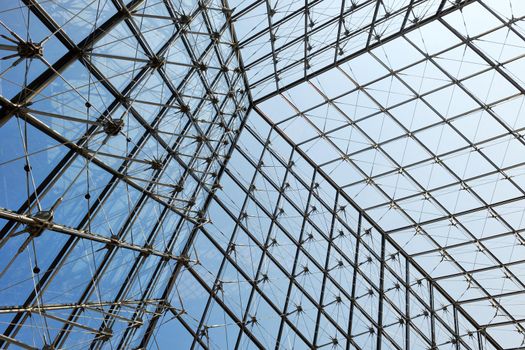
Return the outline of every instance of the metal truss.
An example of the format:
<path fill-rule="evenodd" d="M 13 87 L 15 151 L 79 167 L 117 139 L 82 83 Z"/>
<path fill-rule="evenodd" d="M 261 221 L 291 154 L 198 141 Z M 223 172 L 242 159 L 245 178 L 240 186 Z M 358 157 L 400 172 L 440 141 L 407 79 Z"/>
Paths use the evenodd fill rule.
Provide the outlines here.
<path fill-rule="evenodd" d="M 195 264 L 187 255 L 195 230 L 206 222 L 205 212 L 211 195 L 218 187 L 218 181 L 246 114 L 248 97 L 230 24 L 230 11 L 225 3 L 204 2 L 187 6 L 170 2 L 132 1 L 126 4 L 120 1 L 96 2 L 27 2 L 3 5 L 2 37 L 6 42 L 0 49 L 13 53 L 3 57 L 8 66 L 2 72 L 2 135 L 13 151 L 4 156 L 3 170 L 13 183 L 4 187 L 2 217 L 5 221 L 1 232 L 3 293 L 2 334 L 0 347 L 53 348 L 116 346 L 126 348 L 147 339 L 138 330 L 153 328 L 166 303 L 161 295 L 170 291 L 170 275 L 174 279 L 180 269 Z M 49 156 L 48 161 L 38 157 Z"/>
<path fill-rule="evenodd" d="M 234 14 L 235 21 L 243 24 L 236 27 L 240 38 L 240 44 L 253 95 L 262 98 L 276 91 L 285 91 L 293 84 L 348 59 L 359 52 L 381 45 L 402 33 L 424 25 L 472 2 L 468 0 L 456 1 L 439 0 L 389 1 L 345 1 L 314 1 L 302 3 L 296 2 L 274 2 L 266 1 L 250 3 L 242 2 L 237 6 L 241 9 Z M 267 17 L 268 23 L 264 23 Z"/>
<path fill-rule="evenodd" d="M 522 162 L 516 155 L 521 153 L 523 125 L 519 120 L 524 89 L 517 68 L 524 54 L 509 48 L 522 45 L 524 37 L 517 24 L 525 14 L 514 2 L 474 1 L 443 7 L 442 11 L 425 21 L 402 30 L 376 45 L 367 44 L 341 60 L 256 100 L 256 110 L 297 148 L 309 156 L 313 165 L 321 170 L 368 215 L 436 284 L 440 285 L 461 314 L 469 316 L 473 327 L 484 332 L 496 348 L 522 348 L 524 344 L 522 316 L 513 306 L 524 292 L 521 247 L 523 243 L 521 220 L 512 218 L 523 214 L 524 189 L 519 179 Z"/>
<path fill-rule="evenodd" d="M 254 133 L 260 145 L 256 154 L 252 140 L 243 146 L 243 136 L 234 156 L 241 157 L 252 166 L 253 177 L 246 183 L 237 179 L 246 172 L 246 166 L 226 170 L 225 187 L 216 200 L 216 209 L 210 211 L 210 218 L 219 220 L 213 233 L 202 229 L 195 248 L 197 253 L 207 255 L 206 260 L 200 259 L 200 274 L 216 276 L 214 282 L 194 271 L 180 282 L 182 286 L 192 285 L 192 276 L 211 292 L 196 331 L 194 343 L 208 348 L 230 346 L 269 348 L 276 347 L 317 348 L 326 347 L 361 348 L 405 348 L 414 347 L 490 348 L 493 342 L 468 314 L 463 312 L 432 279 L 361 211 L 356 210 L 352 201 L 299 149 L 289 144 L 287 150 L 281 142 L 275 151 L 269 146 L 265 135 L 259 135 L 249 126 L 246 133 Z M 209 325 L 211 305 L 235 303 L 233 292 L 224 287 L 233 280 L 250 286 L 250 293 L 236 295 L 242 308 L 237 312 L 245 317 L 240 321 L 230 315 L 232 324 L 241 324 L 238 336 L 217 333 L 212 336 L 209 332 L 215 325 Z M 216 238 L 225 223 L 225 213 L 234 226 L 234 235 L 220 240 Z M 260 328 L 268 327 L 274 319 L 281 320 L 277 332 L 262 335 Z M 246 197 L 242 203 L 229 197 L 233 188 L 246 190 Z M 286 281 L 280 298 L 267 285 L 277 286 L 280 275 Z M 252 336 L 248 331 L 257 332 L 266 343 L 247 343 Z M 278 200 L 265 203 L 265 194 L 274 191 Z M 309 166 L 312 179 L 303 178 L 296 172 L 305 171 Z M 284 137 L 273 130 L 269 138 L 273 140 Z M 434 327 L 442 329 L 446 334 L 436 335 Z M 259 223 L 265 217 L 270 223 L 265 226 Z M 432 328 L 425 329 L 425 322 L 432 323 Z M 262 307 L 261 303 L 267 304 L 273 312 Z M 261 258 L 247 262 L 248 256 Z M 240 305 L 232 305 L 229 310 L 236 310 Z M 242 332 L 248 335 L 243 342 Z M 175 299 L 184 300 L 179 294 Z"/>
<path fill-rule="evenodd" d="M 525 82 L 522 76 L 525 6 L 518 0 L 341 0 L 286 1 L 64 0 L 14 0 L 0 5 L 0 349 L 347 349 L 436 349 L 465 350 L 522 349 L 525 345 L 525 315 L 523 308 L 525 266 L 523 154 L 525 124 L 521 115 Z"/>

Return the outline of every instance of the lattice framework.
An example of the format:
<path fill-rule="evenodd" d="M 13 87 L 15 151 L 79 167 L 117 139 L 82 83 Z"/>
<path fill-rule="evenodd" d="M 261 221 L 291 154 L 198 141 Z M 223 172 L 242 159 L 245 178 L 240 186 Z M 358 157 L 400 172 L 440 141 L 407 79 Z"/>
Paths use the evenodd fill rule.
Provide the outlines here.
<path fill-rule="evenodd" d="M 524 286 L 522 151 L 524 125 L 520 119 L 524 90 L 520 72 L 523 53 L 525 5 L 516 0 L 475 0 L 251 1 L 178 2 L 171 0 L 40 1 L 22 0 L 0 5 L 1 90 L 0 95 L 0 228 L 0 347 L 35 349 L 82 348 L 186 348 L 519 349 L 525 344 L 522 305 Z"/>

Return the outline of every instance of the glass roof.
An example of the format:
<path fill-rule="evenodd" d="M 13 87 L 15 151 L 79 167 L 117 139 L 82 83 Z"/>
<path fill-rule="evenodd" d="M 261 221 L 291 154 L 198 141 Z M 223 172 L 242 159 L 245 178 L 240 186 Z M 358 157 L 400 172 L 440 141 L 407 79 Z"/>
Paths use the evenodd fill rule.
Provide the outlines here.
<path fill-rule="evenodd" d="M 455 9 L 454 4 L 461 1 L 422 0 L 396 0 L 378 1 L 374 0 L 330 1 L 266 1 L 243 1 L 230 3 L 233 9 L 233 18 L 242 56 L 254 97 L 261 97 L 279 89 L 286 90 L 288 85 L 302 78 L 317 74 L 324 69 L 359 53 L 380 45 L 403 32 L 422 25 Z"/>
<path fill-rule="evenodd" d="M 525 343 L 525 151 L 525 121 L 522 110 L 525 102 L 525 2 L 518 0 L 372 0 L 254 1 L 96 0 L 16 0 L 0 2 L 0 348 L 5 349 L 353 349 L 441 349 L 460 350 L 524 349 Z"/>

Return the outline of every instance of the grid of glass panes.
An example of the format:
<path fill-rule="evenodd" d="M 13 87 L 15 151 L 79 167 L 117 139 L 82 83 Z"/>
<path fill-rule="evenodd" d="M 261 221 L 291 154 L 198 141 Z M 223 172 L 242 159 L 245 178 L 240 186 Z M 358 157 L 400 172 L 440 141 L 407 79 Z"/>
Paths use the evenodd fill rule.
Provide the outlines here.
<path fill-rule="evenodd" d="M 203 224 L 209 193 L 216 190 L 219 177 L 242 124 L 248 104 L 247 90 L 241 70 L 228 8 L 220 1 L 185 2 L 157 1 L 68 1 L 39 2 L 5 1 L 0 3 L 0 54 L 3 58 L 0 73 L 0 347 L 45 348 L 128 347 L 147 343 L 176 275 L 182 266 L 195 264 L 186 257 L 197 226 Z"/>
<path fill-rule="evenodd" d="M 158 347 L 180 342 L 192 348 L 343 347 L 348 349 L 403 348 L 486 349 L 521 348 L 524 344 L 523 282 L 524 268 L 522 153 L 524 127 L 521 116 L 524 88 L 520 72 L 523 54 L 525 3 L 517 0 L 294 2 L 234 2 L 230 10 L 225 1 L 197 2 L 114 0 L 92 2 L 55 0 L 47 2 L 26 1 L 0 3 L 0 107 L 0 300 L 0 345 L 25 348 Z M 243 122 L 250 90 L 258 97 L 252 122 L 232 156 L 230 169 L 224 168 Z M 238 44 L 233 27 L 243 36 Z M 270 132 L 265 121 L 277 125 Z"/>
<path fill-rule="evenodd" d="M 173 312 L 167 313 L 156 335 L 156 349 L 166 348 L 176 336 L 181 348 L 227 349 L 279 348 L 288 349 L 324 348 L 345 349 L 496 349 L 481 330 L 469 321 L 470 316 L 453 305 L 450 297 L 401 251 L 379 228 L 356 209 L 350 199 L 307 159 L 256 113 L 252 113 L 222 178 L 222 190 L 217 192 L 208 212 L 211 223 L 204 226 L 196 236 L 191 258 L 200 262 L 182 272 L 170 300 Z"/>
<path fill-rule="evenodd" d="M 234 0 L 229 3 L 234 10 L 233 15 L 245 66 L 253 96 L 262 97 L 278 89 L 286 89 L 287 85 L 347 58 L 358 52 L 379 46 L 400 32 L 424 24 L 452 11 L 456 11 L 466 4 L 474 2 L 473 0 L 383 0 L 309 1 L 252 1 Z"/>
<path fill-rule="evenodd" d="M 524 337 L 523 313 L 518 302 L 525 293 L 525 249 L 523 212 L 525 190 L 523 178 L 524 125 L 522 115 L 524 84 L 521 74 L 525 52 L 523 23 L 525 3 L 517 1 L 483 1 L 474 2 L 437 20 L 414 29 L 305 82 L 300 83 L 279 95 L 270 96 L 257 107 L 313 159 L 315 163 L 409 254 L 504 348 L 523 347 Z"/>

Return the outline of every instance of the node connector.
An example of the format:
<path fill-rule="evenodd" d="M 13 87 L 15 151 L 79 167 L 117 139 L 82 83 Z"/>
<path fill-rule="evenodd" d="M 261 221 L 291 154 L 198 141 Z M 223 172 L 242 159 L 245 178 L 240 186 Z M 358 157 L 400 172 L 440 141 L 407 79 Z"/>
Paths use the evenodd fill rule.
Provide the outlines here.
<path fill-rule="evenodd" d="M 23 41 L 18 43 L 17 50 L 19 56 L 23 58 L 29 58 L 42 57 L 43 55 L 43 48 L 40 43 L 35 43 L 30 40 L 28 41 Z"/>
<path fill-rule="evenodd" d="M 40 210 L 32 217 L 38 221 L 42 221 L 46 223 L 51 223 L 53 220 L 54 215 L 54 211 L 52 210 Z M 33 237 L 37 237 L 41 235 L 43 231 L 44 227 L 40 225 L 34 225 L 32 226 L 28 226 L 26 230 Z"/>
<path fill-rule="evenodd" d="M 109 119 L 104 122 L 103 126 L 104 132 L 110 136 L 115 136 L 119 134 L 122 130 L 124 126 L 124 120 L 120 119 Z"/>

